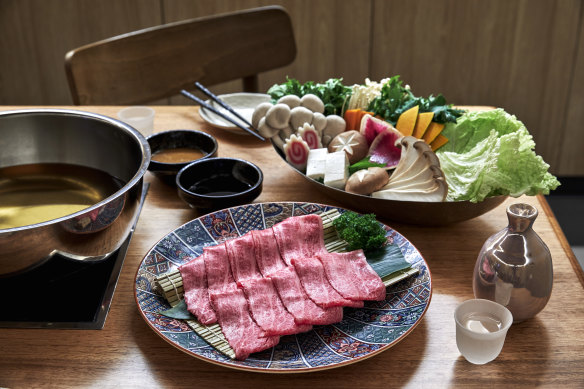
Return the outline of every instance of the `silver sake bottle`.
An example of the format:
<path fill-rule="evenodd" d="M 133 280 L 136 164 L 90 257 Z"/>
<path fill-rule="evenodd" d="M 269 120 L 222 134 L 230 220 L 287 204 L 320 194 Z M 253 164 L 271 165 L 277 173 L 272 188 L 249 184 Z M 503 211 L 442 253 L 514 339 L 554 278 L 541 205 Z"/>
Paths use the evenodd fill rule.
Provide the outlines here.
<path fill-rule="evenodd" d="M 534 316 L 544 308 L 550 298 L 553 284 L 553 268 L 551 255 L 547 246 L 532 228 L 534 222 L 538 214 L 537 209 L 529 204 L 518 203 L 510 205 L 507 209 L 507 214 L 509 222 L 507 227 L 487 239 L 478 255 L 473 276 L 473 289 L 475 297 L 494 301 L 508 308 L 513 314 L 514 322 L 521 322 Z"/>

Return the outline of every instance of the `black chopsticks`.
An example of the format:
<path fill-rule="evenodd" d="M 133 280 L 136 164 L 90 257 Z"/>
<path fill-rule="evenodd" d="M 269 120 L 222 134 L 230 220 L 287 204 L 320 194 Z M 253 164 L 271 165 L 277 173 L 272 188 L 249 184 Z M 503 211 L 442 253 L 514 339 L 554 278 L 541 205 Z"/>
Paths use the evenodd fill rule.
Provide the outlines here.
<path fill-rule="evenodd" d="M 249 124 L 250 128 L 243 126 L 238 122 L 232 118 L 219 111 L 201 99 L 189 92 L 185 90 L 181 90 L 181 94 L 186 97 L 196 102 L 203 107 L 235 125 L 240 128 L 263 141 L 265 141 L 265 138 L 256 132 L 254 127 L 250 124 L 238 114 L 230 107 L 197 82 L 197 87 L 219 104 L 239 118 L 243 120 L 244 123 Z"/>
<path fill-rule="evenodd" d="M 243 117 L 217 96 L 211 92 L 201 84 L 199 82 L 195 82 L 195 86 L 206 95 L 216 102 L 220 105 L 245 123 L 252 129 L 258 131 L 248 120 Z"/>

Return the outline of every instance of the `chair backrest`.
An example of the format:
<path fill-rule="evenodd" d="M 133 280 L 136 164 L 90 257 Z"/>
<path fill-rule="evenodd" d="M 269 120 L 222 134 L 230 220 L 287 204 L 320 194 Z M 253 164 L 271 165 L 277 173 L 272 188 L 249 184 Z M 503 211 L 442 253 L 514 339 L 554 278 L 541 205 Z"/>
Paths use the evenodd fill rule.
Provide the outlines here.
<path fill-rule="evenodd" d="M 243 91 L 258 92 L 258 73 L 287 65 L 295 60 L 296 48 L 291 20 L 285 9 L 278 6 L 269 6 L 171 23 L 136 31 L 83 46 L 67 53 L 65 57 L 65 67 L 71 94 L 75 105 L 128 105 L 145 103 L 179 94 L 181 89 L 192 89 L 195 80 L 207 86 L 237 79 L 243 79 Z"/>

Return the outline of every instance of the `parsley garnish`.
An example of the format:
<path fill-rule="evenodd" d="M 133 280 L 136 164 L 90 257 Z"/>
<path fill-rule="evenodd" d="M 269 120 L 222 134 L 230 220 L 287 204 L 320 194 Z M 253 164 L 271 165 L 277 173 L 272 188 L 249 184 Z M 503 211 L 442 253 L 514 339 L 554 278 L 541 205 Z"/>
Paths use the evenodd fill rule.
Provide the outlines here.
<path fill-rule="evenodd" d="M 366 252 L 381 248 L 387 241 L 384 230 L 376 220 L 374 214 L 368 214 L 360 215 L 351 211 L 345 211 L 342 215 L 335 219 L 333 223 L 340 238 L 346 241 L 349 245 L 347 249 L 350 251 L 353 250 L 362 249 Z"/>

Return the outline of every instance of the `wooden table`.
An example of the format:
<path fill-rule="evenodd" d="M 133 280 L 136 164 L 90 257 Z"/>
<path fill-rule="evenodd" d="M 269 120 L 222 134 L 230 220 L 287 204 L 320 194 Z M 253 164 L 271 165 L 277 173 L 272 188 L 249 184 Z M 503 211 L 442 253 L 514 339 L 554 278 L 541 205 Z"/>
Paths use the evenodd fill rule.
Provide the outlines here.
<path fill-rule="evenodd" d="M 134 297 L 134 275 L 146 252 L 167 233 L 198 215 L 178 199 L 175 191 L 147 173 L 145 179 L 151 186 L 122 270 L 104 330 L 0 329 L 0 387 L 20 388 L 33 387 L 115 387 L 281 388 L 302 387 L 324 388 L 407 387 L 483 387 L 495 385 L 566 387 L 584 387 L 584 275 L 545 199 L 541 196 L 510 199 L 493 211 L 472 220 L 441 228 L 416 227 L 382 220 L 404 235 L 421 251 L 431 269 L 433 291 L 431 303 L 425 316 L 412 333 L 391 349 L 361 362 L 340 368 L 301 374 L 275 375 L 238 371 L 204 362 L 172 347 L 151 330 L 139 314 Z M 507 225 L 505 206 L 519 201 L 534 205 L 541 211 L 533 227 L 551 249 L 554 265 L 554 288 L 548 306 L 534 318 L 511 327 L 503 350 L 495 361 L 481 366 L 469 364 L 459 353 L 456 346 L 453 313 L 457 304 L 473 297 L 471 277 L 477 255 L 485 239 Z M 307 201 L 342 206 L 334 199 L 317 192 L 279 158 L 269 145 L 247 135 L 235 134 L 208 126 L 199 116 L 195 108 L 189 107 L 156 107 L 155 131 L 174 129 L 200 129 L 212 134 L 219 140 L 219 155 L 238 157 L 253 161 L 263 170 L 265 177 L 263 192 L 256 202 L 285 201 Z M 114 117 L 120 107 L 76 107 Z M 5 110 L 23 107 L 1 107 Z"/>

